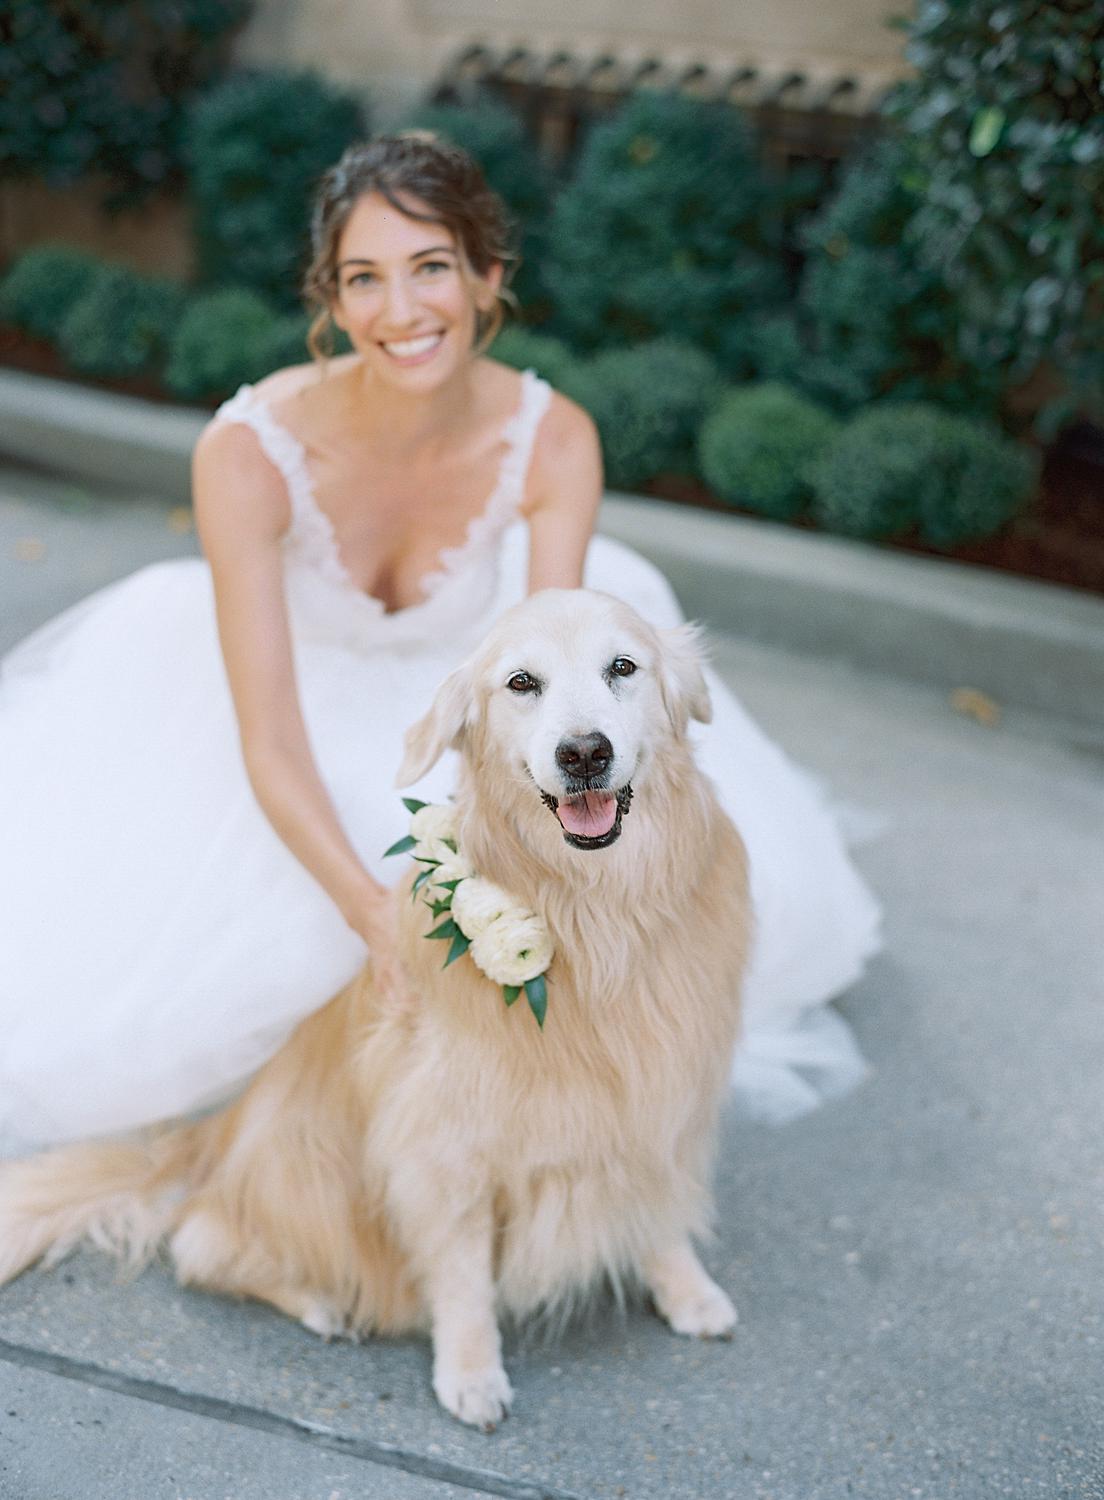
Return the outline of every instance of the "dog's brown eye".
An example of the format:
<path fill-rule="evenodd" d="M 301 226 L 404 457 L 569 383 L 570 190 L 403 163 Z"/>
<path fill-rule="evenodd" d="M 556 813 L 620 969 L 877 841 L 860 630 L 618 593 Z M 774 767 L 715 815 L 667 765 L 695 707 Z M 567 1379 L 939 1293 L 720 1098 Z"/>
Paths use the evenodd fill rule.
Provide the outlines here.
<path fill-rule="evenodd" d="M 513 693 L 524 694 L 539 691 L 539 683 L 532 675 L 524 671 L 520 671 L 513 674 L 508 680 L 506 685 Z"/>
<path fill-rule="evenodd" d="M 610 670 L 614 675 L 622 677 L 630 677 L 637 669 L 636 664 L 630 659 L 624 656 L 620 656 L 612 662 Z"/>

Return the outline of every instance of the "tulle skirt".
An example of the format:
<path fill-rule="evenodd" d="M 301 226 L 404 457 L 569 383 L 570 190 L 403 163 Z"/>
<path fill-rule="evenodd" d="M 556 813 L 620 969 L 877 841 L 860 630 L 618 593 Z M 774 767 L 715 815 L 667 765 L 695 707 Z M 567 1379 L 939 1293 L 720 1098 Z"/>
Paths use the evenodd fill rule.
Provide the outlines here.
<path fill-rule="evenodd" d="M 0 688 L 0 1148 L 10 1153 L 57 1141 L 116 1132 L 207 1107 L 233 1094 L 305 1015 L 347 983 L 365 958 L 365 947 L 267 824 L 247 782 L 217 640 L 209 570 L 201 561 L 184 560 L 152 566 L 86 600 L 33 636 L 4 660 Z M 732 1069 L 737 1099 L 755 1114 L 779 1120 L 802 1112 L 861 1077 L 863 1065 L 845 1024 L 822 1003 L 854 981 L 877 944 L 878 908 L 854 870 L 819 789 L 764 736 L 713 675 L 714 722 L 697 730 L 699 756 L 749 846 L 757 937 L 746 989 L 746 1030 Z M 438 683 L 457 662 L 456 640 L 350 641 L 295 627 L 298 685 L 314 753 L 348 834 L 368 868 L 385 882 L 397 877 L 381 852 L 404 832 L 407 816 L 393 785 L 406 726 L 427 709 Z M 666 582 L 649 564 L 617 544 L 597 538 L 588 561 L 587 583 L 627 599 L 658 625 L 681 618 Z M 504 539 L 498 595 L 484 603 L 486 622 L 525 591 L 525 530 L 517 526 Z M 456 767 L 446 757 L 414 791 L 432 801 L 447 797 Z"/>

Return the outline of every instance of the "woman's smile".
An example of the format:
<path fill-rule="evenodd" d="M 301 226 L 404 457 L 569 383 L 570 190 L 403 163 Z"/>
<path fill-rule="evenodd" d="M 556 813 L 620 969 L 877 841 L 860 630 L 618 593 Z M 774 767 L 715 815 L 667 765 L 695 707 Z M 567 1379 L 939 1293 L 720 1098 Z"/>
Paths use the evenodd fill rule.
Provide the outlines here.
<path fill-rule="evenodd" d="M 425 363 L 432 359 L 443 341 L 445 334 L 442 329 L 422 335 L 401 339 L 381 341 L 380 346 L 391 359 L 405 366 Z"/>

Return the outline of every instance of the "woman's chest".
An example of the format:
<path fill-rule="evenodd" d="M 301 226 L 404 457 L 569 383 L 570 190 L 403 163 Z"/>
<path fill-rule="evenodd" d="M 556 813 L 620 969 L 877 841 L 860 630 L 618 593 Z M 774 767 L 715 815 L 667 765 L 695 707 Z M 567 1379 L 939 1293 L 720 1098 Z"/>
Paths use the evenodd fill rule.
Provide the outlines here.
<path fill-rule="evenodd" d="M 307 452 L 315 503 L 330 523 L 339 559 L 356 588 L 380 598 L 390 610 L 405 608 L 423 598 L 423 580 L 439 568 L 443 553 L 465 546 L 470 540 L 473 523 L 503 498 L 520 505 L 524 496 L 503 497 L 503 444 L 493 443 L 474 453 L 460 454 L 442 461 L 402 462 L 384 459 L 365 451 L 319 447 Z"/>

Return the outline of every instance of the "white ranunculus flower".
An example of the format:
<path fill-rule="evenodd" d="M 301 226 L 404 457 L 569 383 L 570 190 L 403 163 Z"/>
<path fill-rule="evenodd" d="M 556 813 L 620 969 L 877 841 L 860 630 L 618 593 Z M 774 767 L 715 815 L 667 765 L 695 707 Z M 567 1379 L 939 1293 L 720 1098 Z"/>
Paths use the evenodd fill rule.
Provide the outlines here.
<path fill-rule="evenodd" d="M 469 951 L 476 964 L 494 983 L 511 986 L 520 986 L 544 972 L 551 962 L 554 950 L 550 935 L 542 919 L 532 913 L 515 909 L 491 922 L 474 940 Z"/>
<path fill-rule="evenodd" d="M 433 872 L 432 876 L 426 884 L 426 888 L 438 887 L 443 888 L 446 882 L 457 880 L 465 880 L 474 874 L 470 864 L 462 855 L 446 851 L 448 855 Z"/>
<path fill-rule="evenodd" d="M 450 806 L 442 804 L 428 804 L 412 815 L 409 831 L 418 843 L 412 853 L 415 859 L 447 860 L 454 856 L 454 850 L 449 847 L 445 840 L 457 841 L 455 810 Z"/>
<path fill-rule="evenodd" d="M 482 877 L 474 876 L 463 881 L 454 894 L 451 910 L 452 917 L 468 939 L 474 939 L 498 918 L 512 911 L 518 914 L 524 914 L 523 909 L 516 906 L 509 895 L 499 887 Z"/>

